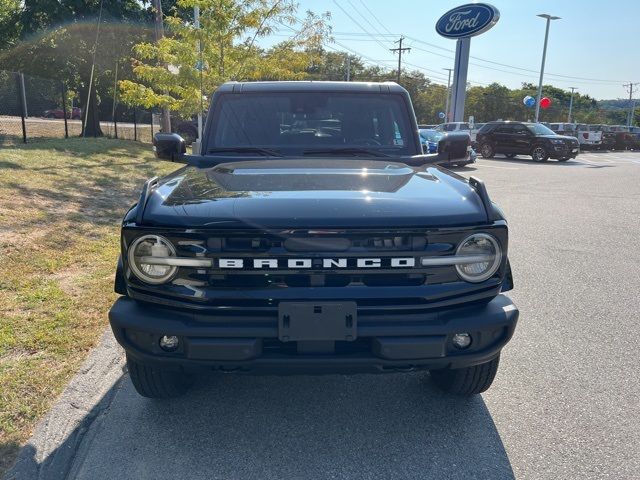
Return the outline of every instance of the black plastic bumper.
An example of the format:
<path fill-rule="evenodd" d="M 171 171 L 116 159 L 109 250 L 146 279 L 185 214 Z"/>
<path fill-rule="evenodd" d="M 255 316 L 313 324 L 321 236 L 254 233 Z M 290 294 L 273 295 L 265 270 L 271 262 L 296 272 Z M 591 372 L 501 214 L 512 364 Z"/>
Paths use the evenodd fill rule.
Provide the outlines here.
<path fill-rule="evenodd" d="M 519 314 L 517 307 L 505 295 L 499 295 L 490 301 L 445 309 L 423 315 L 424 319 L 405 321 L 402 314 L 382 322 L 360 322 L 357 327 L 357 338 L 350 342 L 281 342 L 278 338 L 278 319 L 234 320 L 233 316 L 218 317 L 196 312 L 164 308 L 122 297 L 116 301 L 108 315 L 115 337 L 129 355 L 141 362 L 178 368 L 207 367 L 229 371 L 281 373 L 376 372 L 419 369 L 458 368 L 483 363 L 495 358 L 513 335 Z M 158 340 L 164 335 L 174 335 L 180 338 L 180 347 L 173 353 L 161 351 Z M 451 340 L 454 333 L 469 332 L 473 340 L 471 346 L 464 350 L 456 349 Z"/>

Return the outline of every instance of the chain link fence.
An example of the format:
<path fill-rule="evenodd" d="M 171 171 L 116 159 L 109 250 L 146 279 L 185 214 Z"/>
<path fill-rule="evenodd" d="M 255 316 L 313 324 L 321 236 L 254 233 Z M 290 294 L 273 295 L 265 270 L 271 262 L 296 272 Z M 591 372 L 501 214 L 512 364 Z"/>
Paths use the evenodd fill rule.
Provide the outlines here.
<path fill-rule="evenodd" d="M 86 100 L 81 99 L 78 94 L 67 90 L 61 81 L 33 76 L 20 73 L 0 70 L 0 144 L 32 141 L 41 138 L 65 138 L 82 136 L 84 122 L 93 120 L 85 118 L 85 112 L 82 107 Z M 125 139 L 151 143 L 155 132 L 159 131 L 159 123 L 155 114 L 151 111 L 114 104 L 113 99 L 102 102 L 98 107 L 99 129 L 105 137 Z"/>

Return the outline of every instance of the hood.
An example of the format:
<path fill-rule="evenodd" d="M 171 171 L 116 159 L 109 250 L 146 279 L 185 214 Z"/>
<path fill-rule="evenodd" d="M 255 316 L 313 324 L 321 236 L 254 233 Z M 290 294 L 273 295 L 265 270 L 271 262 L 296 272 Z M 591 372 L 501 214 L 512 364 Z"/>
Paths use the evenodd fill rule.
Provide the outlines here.
<path fill-rule="evenodd" d="M 391 161 L 348 159 L 337 160 L 314 158 L 299 159 L 242 161 L 220 164 L 211 168 L 186 167 L 163 179 L 150 196 L 145 209 L 143 221 L 145 225 L 186 228 L 296 228 L 341 227 L 365 228 L 372 227 L 432 227 L 474 225 L 487 222 L 487 216 L 480 198 L 462 177 L 440 167 L 416 168 Z"/>

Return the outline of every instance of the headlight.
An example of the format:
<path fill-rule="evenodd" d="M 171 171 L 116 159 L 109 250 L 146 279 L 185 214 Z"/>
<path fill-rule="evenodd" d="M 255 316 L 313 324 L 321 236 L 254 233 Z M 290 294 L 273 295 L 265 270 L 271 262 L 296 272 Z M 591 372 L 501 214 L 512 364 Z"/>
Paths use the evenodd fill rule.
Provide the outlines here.
<path fill-rule="evenodd" d="M 564 142 L 564 140 L 560 139 L 551 139 L 551 143 L 554 144 L 563 144 Z"/>
<path fill-rule="evenodd" d="M 497 270 L 501 262 L 502 254 L 501 249 L 497 241 L 493 236 L 483 233 L 477 233 L 465 238 L 460 244 L 456 252 L 456 256 L 462 261 L 466 256 L 469 262 L 456 262 L 456 269 L 459 276 L 464 280 L 470 282 L 481 282 L 486 280 L 492 276 Z"/>
<path fill-rule="evenodd" d="M 173 277 L 177 270 L 177 266 L 168 264 L 167 259 L 176 256 L 176 251 L 170 241 L 163 237 L 158 235 L 144 235 L 133 242 L 129 248 L 128 255 L 129 266 L 136 277 L 146 283 L 153 284 L 161 284 L 167 282 Z"/>

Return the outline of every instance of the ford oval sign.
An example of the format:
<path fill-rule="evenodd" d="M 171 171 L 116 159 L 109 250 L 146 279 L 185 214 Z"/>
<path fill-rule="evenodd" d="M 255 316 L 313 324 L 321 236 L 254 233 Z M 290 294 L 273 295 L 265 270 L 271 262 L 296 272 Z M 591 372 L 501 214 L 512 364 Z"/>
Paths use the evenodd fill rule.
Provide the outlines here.
<path fill-rule="evenodd" d="M 440 18 L 436 24 L 436 30 L 441 36 L 455 39 L 476 36 L 490 29 L 498 22 L 500 14 L 498 10 L 491 5 L 482 3 L 475 3 L 457 7 L 447 12 Z"/>

